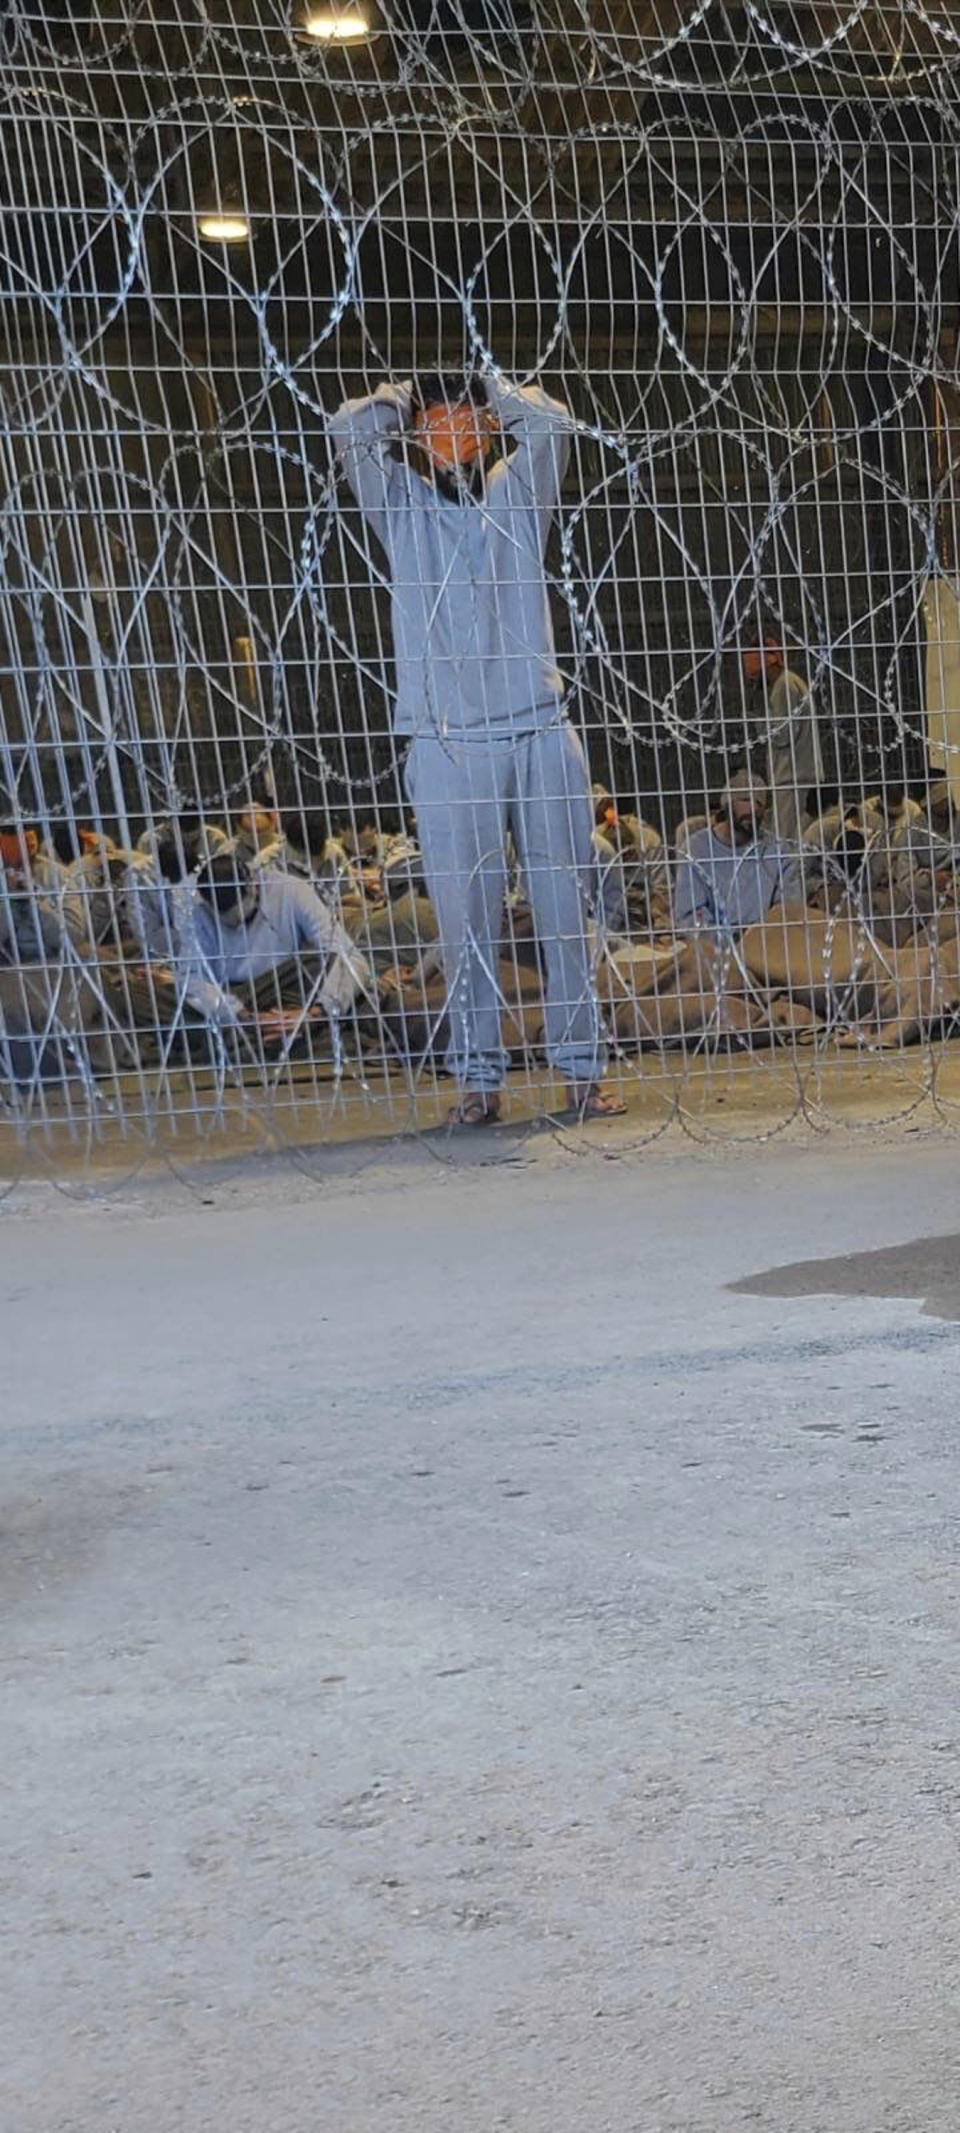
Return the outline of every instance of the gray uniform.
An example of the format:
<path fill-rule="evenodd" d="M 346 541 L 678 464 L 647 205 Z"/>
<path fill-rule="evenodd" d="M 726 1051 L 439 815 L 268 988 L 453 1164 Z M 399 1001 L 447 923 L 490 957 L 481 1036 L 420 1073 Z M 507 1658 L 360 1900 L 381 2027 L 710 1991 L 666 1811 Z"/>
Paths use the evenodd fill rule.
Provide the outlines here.
<path fill-rule="evenodd" d="M 559 708 L 563 685 L 557 668 L 543 557 L 570 449 L 570 412 L 536 388 L 498 387 L 491 379 L 487 394 L 515 450 L 489 471 L 482 491 L 452 498 L 391 450 L 412 414 L 409 390 L 385 384 L 369 399 L 347 403 L 330 423 L 346 478 L 389 563 L 397 681 L 396 732 L 414 737 L 406 770 L 429 890 L 438 918 L 447 976 L 451 1035 L 447 1063 L 462 1088 L 490 1090 L 499 1086 L 507 1062 L 501 1044 L 498 963 L 506 882 L 505 840 L 513 832 L 547 969 L 547 1049 L 555 1069 L 578 1085 L 596 1081 L 603 1062 L 585 898 L 593 878 L 591 789 L 582 748 Z"/>
<path fill-rule="evenodd" d="M 99 1046 L 91 1033 L 101 1030 L 103 1002 L 98 964 L 84 960 L 81 917 L 74 925 L 71 914 L 36 895 L 31 885 L 11 894 L 0 875 L 0 1081 L 9 1080 L 24 1086 L 36 1081 L 67 1081 L 84 1065 L 97 1069 L 100 1062 Z"/>
<path fill-rule="evenodd" d="M 122 884 L 121 901 L 122 915 L 129 933 L 140 947 L 145 962 L 171 965 L 175 959 L 177 947 L 173 913 L 172 884 L 162 877 L 157 859 L 138 851 L 127 870 Z"/>
<path fill-rule="evenodd" d="M 109 860 L 124 857 L 111 846 L 109 853 L 99 850 L 85 854 L 68 865 L 63 864 L 53 854 L 41 852 L 32 870 L 33 879 L 62 914 L 64 923 L 74 941 L 92 947 L 99 943 L 109 931 L 115 910 L 109 864 Z"/>
<path fill-rule="evenodd" d="M 735 846 L 719 836 L 713 827 L 706 827 L 690 837 L 679 869 L 674 897 L 674 920 L 679 932 L 701 927 L 719 933 L 737 933 L 761 920 L 774 903 L 782 898 L 789 879 L 789 859 L 777 844 L 763 839 L 745 846 Z"/>
<path fill-rule="evenodd" d="M 344 1012 L 367 982 L 367 968 L 342 929 L 308 883 L 264 870 L 258 877 L 260 896 L 255 916 L 235 926 L 224 924 L 197 892 L 193 882 L 180 884 L 174 892 L 173 904 L 180 947 L 179 961 L 180 981 L 186 1000 L 214 1024 L 230 1026 L 242 1018 L 243 1006 L 230 989 L 237 984 L 254 989 L 261 979 L 289 970 L 294 982 L 291 1005 L 307 995 L 322 972 L 317 1001 L 328 1010 Z"/>
<path fill-rule="evenodd" d="M 776 837 L 796 847 L 802 839 L 805 821 L 804 804 L 808 790 L 823 781 L 823 763 L 815 708 L 809 683 L 796 674 L 786 669 L 773 685 L 768 698 L 768 716 L 771 732 L 767 772 L 771 796 L 771 822 Z"/>

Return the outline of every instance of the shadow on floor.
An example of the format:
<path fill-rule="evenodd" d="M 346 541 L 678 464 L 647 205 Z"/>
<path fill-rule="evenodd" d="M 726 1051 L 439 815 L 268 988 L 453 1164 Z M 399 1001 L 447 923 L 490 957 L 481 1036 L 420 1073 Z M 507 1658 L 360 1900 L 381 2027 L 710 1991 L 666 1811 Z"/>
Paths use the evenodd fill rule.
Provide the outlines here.
<path fill-rule="evenodd" d="M 960 1233 L 919 1238 L 906 1244 L 870 1251 L 793 1263 L 754 1275 L 730 1285 L 733 1293 L 785 1297 L 832 1295 L 921 1299 L 924 1315 L 952 1321 L 960 1320 Z"/>

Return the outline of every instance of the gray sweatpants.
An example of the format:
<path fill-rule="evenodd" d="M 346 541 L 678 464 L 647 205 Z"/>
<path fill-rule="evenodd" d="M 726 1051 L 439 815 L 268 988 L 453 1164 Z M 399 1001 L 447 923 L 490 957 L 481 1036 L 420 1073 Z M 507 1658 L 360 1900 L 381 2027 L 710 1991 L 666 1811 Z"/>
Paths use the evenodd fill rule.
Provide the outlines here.
<path fill-rule="evenodd" d="M 446 976 L 451 1037 L 446 1064 L 462 1089 L 492 1090 L 500 1086 L 509 1060 L 502 1043 L 499 956 L 507 882 L 506 837 L 511 831 L 546 968 L 546 1041 L 549 1063 L 567 1079 L 581 1085 L 597 1081 L 605 1062 L 587 921 L 587 898 L 593 886 L 592 811 L 587 761 L 572 727 L 564 720 L 546 730 L 501 741 L 416 737 L 406 762 L 406 786 L 415 812 L 427 883 L 437 918 Z"/>

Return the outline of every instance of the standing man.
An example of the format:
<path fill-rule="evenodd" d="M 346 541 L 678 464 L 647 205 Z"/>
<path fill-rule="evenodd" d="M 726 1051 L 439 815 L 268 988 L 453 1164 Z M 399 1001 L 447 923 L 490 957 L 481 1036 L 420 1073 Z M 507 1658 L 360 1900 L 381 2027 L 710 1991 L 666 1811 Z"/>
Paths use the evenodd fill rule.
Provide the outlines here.
<path fill-rule="evenodd" d="M 330 424 L 346 479 L 389 564 L 397 680 L 396 733 L 412 740 L 405 774 L 444 955 L 451 1033 L 447 1062 L 461 1092 L 449 1120 L 464 1127 L 496 1121 L 507 1058 L 502 1045 L 498 960 L 507 877 L 506 843 L 512 832 L 546 965 L 546 1051 L 581 1116 L 610 1116 L 626 1107 L 599 1085 L 605 1062 L 587 921 L 587 898 L 593 875 L 593 813 L 584 750 L 560 708 L 563 687 L 556 661 L 543 558 L 570 451 L 571 414 L 537 387 L 519 388 L 492 380 L 432 377 L 415 387 L 382 384 L 371 397 L 347 402 Z M 493 444 L 500 436 L 506 450 L 494 461 Z"/>
<path fill-rule="evenodd" d="M 824 772 L 816 715 L 810 683 L 790 668 L 782 641 L 769 635 L 745 651 L 743 665 L 746 681 L 759 693 L 763 706 L 763 721 L 769 734 L 767 764 L 771 798 L 771 828 L 775 837 L 795 850 L 801 843 L 806 822 L 805 803 L 807 792 L 822 783 Z"/>

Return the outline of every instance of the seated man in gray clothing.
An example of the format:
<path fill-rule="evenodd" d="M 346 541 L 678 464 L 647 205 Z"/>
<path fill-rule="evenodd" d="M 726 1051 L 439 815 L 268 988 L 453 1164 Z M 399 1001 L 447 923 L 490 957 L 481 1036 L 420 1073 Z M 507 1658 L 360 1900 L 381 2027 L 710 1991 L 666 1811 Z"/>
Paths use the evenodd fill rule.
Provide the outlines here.
<path fill-rule="evenodd" d="M 773 905 L 783 900 L 789 881 L 791 861 L 778 842 L 763 835 L 770 795 L 764 781 L 743 769 L 731 779 L 709 824 L 689 837 L 679 868 L 674 895 L 674 923 L 678 932 L 705 932 L 728 938 L 761 921 Z"/>
<path fill-rule="evenodd" d="M 308 1011 L 342 1015 L 367 984 L 367 967 L 334 916 L 307 882 L 266 869 L 255 870 L 229 852 L 205 864 L 193 882 L 184 883 L 174 892 L 178 943 L 179 991 L 208 1021 L 222 1028 L 254 1020 L 267 1038 L 288 1036 Z"/>
<path fill-rule="evenodd" d="M 600 1083 L 605 1061 L 586 912 L 593 871 L 590 785 L 583 749 L 563 714 L 544 567 L 545 549 L 569 454 L 572 423 L 568 410 L 535 387 L 520 389 L 492 379 L 427 380 L 418 388 L 382 384 L 371 397 L 346 403 L 329 426 L 350 487 L 389 564 L 397 681 L 396 732 L 412 739 L 405 774 L 444 955 L 451 1039 L 446 1061 L 461 1091 L 449 1122 L 477 1126 L 497 1119 L 507 1058 L 502 1045 L 498 954 L 507 881 L 506 843 L 513 833 L 547 970 L 547 1052 L 581 1115 L 606 1115 L 625 1108 Z M 494 464 L 492 447 L 498 434 L 509 449 Z"/>
<path fill-rule="evenodd" d="M 140 850 L 133 854 L 123 880 L 120 901 L 122 926 L 125 937 L 139 948 L 145 965 L 169 966 L 176 955 L 174 900 L 175 888 L 215 852 L 208 849 L 200 831 L 191 827 L 186 830 L 174 819 L 159 829 L 151 852 Z"/>
<path fill-rule="evenodd" d="M 29 827 L 14 825 L 0 827 L 0 1078 L 26 1085 L 36 1080 L 64 1081 L 100 1065 L 98 1034 L 103 1029 L 105 1002 L 99 986 L 97 966 L 86 932 L 84 912 L 67 899 L 55 900 L 38 892 L 38 834 Z"/>

